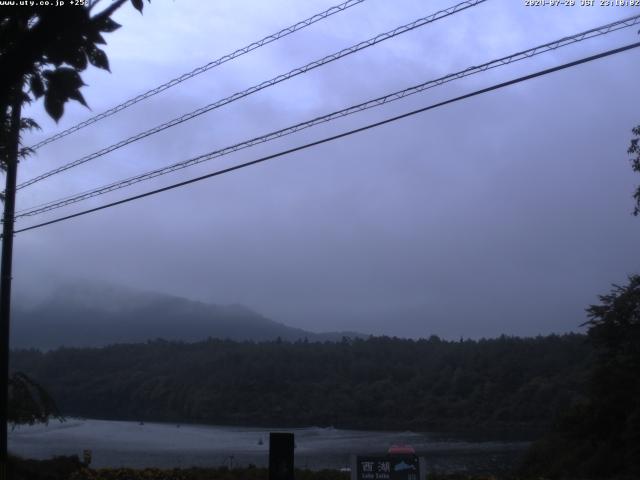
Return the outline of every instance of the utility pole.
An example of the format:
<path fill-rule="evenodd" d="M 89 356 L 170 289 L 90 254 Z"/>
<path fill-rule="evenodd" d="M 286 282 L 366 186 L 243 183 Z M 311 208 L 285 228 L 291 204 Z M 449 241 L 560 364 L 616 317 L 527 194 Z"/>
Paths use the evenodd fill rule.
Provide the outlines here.
<path fill-rule="evenodd" d="M 10 124 L 5 146 L 6 160 L 6 181 L 4 205 L 1 260 L 0 267 L 0 377 L 2 381 L 0 387 L 0 480 L 7 480 L 8 446 L 8 405 L 9 371 L 11 292 L 15 203 L 21 117 L 21 106 L 22 102 L 21 89 L 22 82 L 19 82 L 20 88 L 15 88 L 11 94 L 11 105 Z"/>

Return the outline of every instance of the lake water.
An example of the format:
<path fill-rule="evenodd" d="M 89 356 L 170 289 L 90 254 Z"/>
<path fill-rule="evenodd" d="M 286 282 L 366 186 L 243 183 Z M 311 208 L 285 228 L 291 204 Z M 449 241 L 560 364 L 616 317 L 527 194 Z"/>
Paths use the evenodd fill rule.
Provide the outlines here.
<path fill-rule="evenodd" d="M 297 468 L 321 469 L 348 467 L 350 454 L 384 455 L 390 445 L 402 443 L 412 445 L 417 454 L 426 458 L 429 471 L 481 473 L 507 470 L 516 464 L 528 446 L 530 442 L 499 439 L 480 438 L 466 434 L 362 431 L 315 427 L 287 429 L 146 423 L 142 425 L 135 422 L 76 419 L 71 418 L 63 423 L 53 421 L 47 426 L 22 426 L 9 433 L 9 448 L 12 453 L 29 458 L 49 458 L 54 455 L 80 455 L 85 448 L 93 451 L 92 467 L 159 467 L 164 468 L 197 466 L 246 465 L 268 466 L 268 454 L 269 432 L 287 431 L 295 434 L 295 464 Z"/>

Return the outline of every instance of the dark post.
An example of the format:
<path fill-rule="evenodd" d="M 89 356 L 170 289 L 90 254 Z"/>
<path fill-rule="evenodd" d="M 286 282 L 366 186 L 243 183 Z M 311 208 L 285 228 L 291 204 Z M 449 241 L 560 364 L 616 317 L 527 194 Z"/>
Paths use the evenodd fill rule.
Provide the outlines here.
<path fill-rule="evenodd" d="M 8 411 L 9 354 L 10 316 L 12 269 L 12 257 L 14 226 L 16 183 L 18 160 L 19 141 L 21 114 L 21 93 L 20 88 L 13 92 L 13 101 L 11 109 L 10 130 L 7 140 L 6 151 L 6 182 L 4 204 L 2 248 L 0 270 L 0 372 L 1 379 L 0 408 L 0 480 L 7 480 L 8 443 L 7 439 Z"/>
<path fill-rule="evenodd" d="M 294 433 L 270 433 L 269 456 L 269 480 L 294 480 Z"/>

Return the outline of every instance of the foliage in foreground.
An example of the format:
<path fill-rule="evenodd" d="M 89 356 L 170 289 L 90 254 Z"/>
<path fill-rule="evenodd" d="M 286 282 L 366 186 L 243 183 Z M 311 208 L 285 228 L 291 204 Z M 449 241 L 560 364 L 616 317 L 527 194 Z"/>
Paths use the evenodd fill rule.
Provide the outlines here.
<path fill-rule="evenodd" d="M 32 425 L 38 423 L 47 423 L 51 417 L 63 420 L 54 401 L 45 389 L 26 375 L 20 372 L 15 372 L 9 377 L 8 392 L 8 422 L 15 424 L 25 424 Z"/>
<path fill-rule="evenodd" d="M 56 122 L 63 116 L 65 103 L 74 100 L 86 106 L 85 100 L 79 89 L 84 85 L 80 74 L 90 65 L 109 71 L 109 63 L 106 53 L 98 46 L 106 43 L 102 35 L 115 31 L 121 26 L 110 18 L 127 0 L 113 0 L 104 10 L 92 15 L 92 8 L 100 2 L 81 2 L 89 5 L 68 5 L 58 9 L 48 2 L 17 2 L 13 5 L 4 5 L 0 11 L 0 70 L 3 74 L 0 78 L 0 118 L 9 118 L 7 112 L 13 102 L 28 103 L 43 97 L 45 110 Z M 132 5 L 142 13 L 143 0 L 131 0 Z M 0 135 L 6 130 L 0 127 Z"/>
<path fill-rule="evenodd" d="M 268 476 L 268 470 L 264 468 L 229 469 L 225 467 L 213 468 L 194 468 L 181 469 L 159 469 L 155 468 L 137 469 L 124 468 L 114 469 L 102 469 L 94 470 L 83 468 L 72 475 L 68 480 L 121 480 L 125 479 L 138 480 L 266 480 Z M 296 470 L 295 475 L 296 480 L 348 480 L 350 475 L 333 470 L 312 471 L 306 470 Z"/>
<path fill-rule="evenodd" d="M 41 461 L 31 460 L 25 460 L 13 457 L 10 463 L 10 476 L 11 480 L 268 480 L 268 470 L 264 468 L 244 468 L 230 470 L 226 467 L 212 468 L 160 469 L 153 468 L 139 469 L 122 468 L 106 469 L 91 469 L 84 466 L 75 455 L 71 457 L 57 457 L 53 459 Z M 335 470 L 312 471 L 308 470 L 296 470 L 295 475 L 296 480 L 349 480 L 349 473 L 340 472 Z M 463 474 L 429 474 L 427 480 L 516 480 L 516 477 L 471 476 Z"/>
<path fill-rule="evenodd" d="M 633 156 L 631 162 L 633 171 L 640 173 L 640 124 L 632 129 L 632 132 L 634 136 L 631 141 L 628 149 L 628 153 Z M 635 201 L 635 205 L 633 213 L 636 216 L 640 215 L 640 186 L 638 186 L 635 191 L 633 197 Z"/>
<path fill-rule="evenodd" d="M 640 374 L 640 281 L 640 275 L 633 275 L 626 286 L 615 286 L 611 293 L 601 296 L 599 305 L 593 305 L 587 310 L 590 318 L 588 336 L 596 351 L 596 359 L 590 378 L 588 401 L 570 410 L 557 424 L 551 433 L 532 447 L 525 464 L 528 472 L 546 474 L 556 478 L 564 478 L 575 475 L 587 478 L 640 478 Z"/>

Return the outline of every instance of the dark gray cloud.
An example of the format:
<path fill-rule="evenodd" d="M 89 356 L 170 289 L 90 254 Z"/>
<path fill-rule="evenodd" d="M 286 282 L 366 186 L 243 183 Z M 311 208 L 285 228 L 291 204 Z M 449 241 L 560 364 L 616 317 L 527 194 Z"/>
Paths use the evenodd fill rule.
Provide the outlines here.
<path fill-rule="evenodd" d="M 637 55 L 634 51 L 462 102 L 268 163 L 110 210 L 19 235 L 16 239 L 16 294 L 44 290 L 68 277 L 95 279 L 221 303 L 242 303 L 276 320 L 315 331 L 343 329 L 411 336 L 479 337 L 505 334 L 528 335 L 576 330 L 584 319 L 584 309 L 613 283 L 638 270 L 639 220 L 631 216 L 634 179 L 626 153 L 631 128 L 638 123 Z M 279 85 L 20 192 L 19 205 L 24 207 L 165 165 L 426 80 L 636 13 L 634 9 L 524 7 L 521 2 L 492 1 Z M 110 37 L 108 50 L 114 74 L 88 71 L 85 93 L 94 113 L 333 4 L 329 2 L 280 2 L 152 2 L 141 17 L 127 9 L 118 14 L 124 27 Z M 366 0 L 365 4 L 210 72 L 94 126 L 47 147 L 21 166 L 23 180 L 217 99 L 445 6 L 413 1 Z M 394 104 L 326 125 L 39 218 L 43 220 L 287 148 L 543 68 L 637 40 L 637 27 L 437 88 Z M 89 115 L 82 107 L 70 106 L 59 128 L 71 125 Z M 31 110 L 45 128 L 34 140 L 57 131 L 37 104 Z"/>

